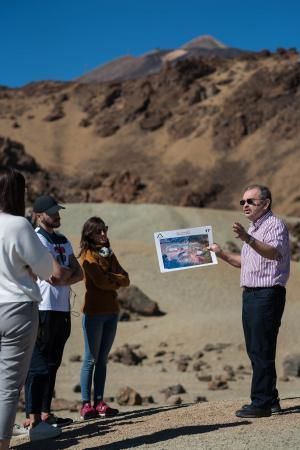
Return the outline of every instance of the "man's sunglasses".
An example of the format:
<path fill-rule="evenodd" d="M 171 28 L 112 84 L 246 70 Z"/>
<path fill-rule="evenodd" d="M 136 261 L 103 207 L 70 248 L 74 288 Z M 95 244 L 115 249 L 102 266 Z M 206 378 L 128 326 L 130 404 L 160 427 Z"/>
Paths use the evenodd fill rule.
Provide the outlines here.
<path fill-rule="evenodd" d="M 252 205 L 257 206 L 257 205 L 256 201 L 260 201 L 264 199 L 254 199 L 250 198 L 245 200 L 240 200 L 240 205 L 243 206 L 247 203 L 248 205 Z"/>

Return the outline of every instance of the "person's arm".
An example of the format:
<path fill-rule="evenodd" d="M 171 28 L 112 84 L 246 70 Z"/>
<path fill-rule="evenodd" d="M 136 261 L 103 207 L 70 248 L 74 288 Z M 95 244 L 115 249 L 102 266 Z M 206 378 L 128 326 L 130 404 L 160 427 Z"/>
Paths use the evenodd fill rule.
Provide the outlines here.
<path fill-rule="evenodd" d="M 109 272 L 105 272 L 100 265 L 93 261 L 84 260 L 83 265 L 83 269 L 87 277 L 90 278 L 94 285 L 98 288 L 105 290 L 115 290 L 119 288 L 120 284 L 116 280 L 113 275 Z"/>
<path fill-rule="evenodd" d="M 130 285 L 130 282 L 128 273 L 123 269 L 114 253 L 112 257 L 113 258 L 112 271 L 111 273 L 110 271 L 110 277 L 118 283 L 120 287 L 126 287 Z"/>
<path fill-rule="evenodd" d="M 214 243 L 207 247 L 207 248 L 215 253 L 217 257 L 228 263 L 232 266 L 238 268 L 242 267 L 241 266 L 241 258 L 240 254 L 233 253 L 231 252 L 227 252 L 222 249 L 219 244 Z"/>
<path fill-rule="evenodd" d="M 82 280 L 83 278 L 83 272 L 81 267 L 77 259 L 73 253 L 69 258 L 69 268 L 72 270 L 70 278 L 68 280 L 68 284 L 74 284 Z"/>
<path fill-rule="evenodd" d="M 261 241 L 248 234 L 244 227 L 239 223 L 235 222 L 232 227 L 234 232 L 236 233 L 236 237 L 247 244 L 260 255 L 265 258 L 272 260 L 277 260 L 281 258 L 281 254 L 277 248 Z"/>
<path fill-rule="evenodd" d="M 69 256 L 69 267 L 59 266 L 60 270 L 57 276 L 53 275 L 49 280 L 50 284 L 55 285 L 53 286 L 70 285 L 75 284 L 83 279 L 83 273 L 81 267 L 74 254 Z"/>
<path fill-rule="evenodd" d="M 23 259 L 25 268 L 30 276 L 35 280 L 38 277 L 44 280 L 48 279 L 54 271 L 58 269 L 52 256 L 40 241 L 28 220 L 22 217 L 18 217 L 15 221 L 12 232 L 16 235 L 15 248 L 16 253 Z"/>

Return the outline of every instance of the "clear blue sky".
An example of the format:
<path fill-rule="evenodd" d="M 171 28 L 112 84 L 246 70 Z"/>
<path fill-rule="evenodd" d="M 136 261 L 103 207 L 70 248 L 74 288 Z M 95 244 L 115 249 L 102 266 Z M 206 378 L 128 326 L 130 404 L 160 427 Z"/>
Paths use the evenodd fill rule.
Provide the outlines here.
<path fill-rule="evenodd" d="M 137 56 L 156 48 L 175 48 L 200 35 L 209 34 L 231 47 L 253 50 L 267 49 L 274 50 L 279 47 L 295 47 L 300 51 L 300 1 L 295 0 L 133 0 L 0 0 L 0 84 L 13 87 L 40 80 L 71 80 L 96 67 L 117 57 L 128 54 Z"/>

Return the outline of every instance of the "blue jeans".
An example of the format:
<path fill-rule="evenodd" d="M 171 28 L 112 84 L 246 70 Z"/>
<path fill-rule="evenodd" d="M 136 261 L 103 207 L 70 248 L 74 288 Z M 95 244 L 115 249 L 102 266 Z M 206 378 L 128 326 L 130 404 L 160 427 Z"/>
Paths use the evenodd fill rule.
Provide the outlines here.
<path fill-rule="evenodd" d="M 84 315 L 82 321 L 85 348 L 83 362 L 81 370 L 80 378 L 82 401 L 85 402 L 90 402 L 91 398 L 91 391 L 92 379 L 94 386 L 94 402 L 97 403 L 103 399 L 104 388 L 105 384 L 108 356 L 115 338 L 117 328 L 118 318 L 118 314 L 110 314 L 106 315 L 98 315 L 92 316 Z"/>

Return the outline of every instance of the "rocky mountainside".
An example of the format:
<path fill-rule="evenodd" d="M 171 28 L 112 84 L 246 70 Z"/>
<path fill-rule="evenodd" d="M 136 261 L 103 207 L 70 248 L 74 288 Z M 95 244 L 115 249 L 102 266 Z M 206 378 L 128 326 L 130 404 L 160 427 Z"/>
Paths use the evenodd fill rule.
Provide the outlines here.
<path fill-rule="evenodd" d="M 159 203 L 188 206 L 236 209 L 243 187 L 252 182 L 266 183 L 273 190 L 275 211 L 280 214 L 300 216 L 299 146 L 300 138 L 300 69 L 299 56 L 295 51 L 279 49 L 275 54 L 265 51 L 258 53 L 244 54 L 228 59 L 217 57 L 191 57 L 172 62 L 167 61 L 158 73 L 120 82 L 86 83 L 39 82 L 27 85 L 19 89 L 0 88 L 0 164 L 16 166 L 24 170 L 30 181 L 30 198 L 41 192 L 53 192 L 60 199 L 66 201 L 110 201 L 144 203 Z"/>
<path fill-rule="evenodd" d="M 155 73 L 159 72 L 164 68 L 166 63 L 174 63 L 195 57 L 203 57 L 212 58 L 217 56 L 223 59 L 231 58 L 246 53 L 241 50 L 227 47 L 224 44 L 210 36 L 206 35 L 194 39 L 184 44 L 178 49 L 166 50 L 168 49 L 156 49 L 137 57 L 129 55 L 118 58 L 92 70 L 76 80 L 81 83 L 101 82 L 112 81 L 121 81 L 139 79 Z"/>

